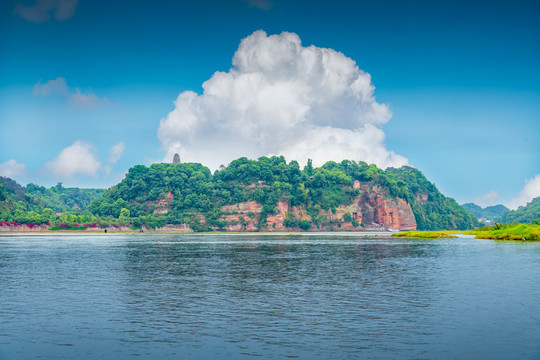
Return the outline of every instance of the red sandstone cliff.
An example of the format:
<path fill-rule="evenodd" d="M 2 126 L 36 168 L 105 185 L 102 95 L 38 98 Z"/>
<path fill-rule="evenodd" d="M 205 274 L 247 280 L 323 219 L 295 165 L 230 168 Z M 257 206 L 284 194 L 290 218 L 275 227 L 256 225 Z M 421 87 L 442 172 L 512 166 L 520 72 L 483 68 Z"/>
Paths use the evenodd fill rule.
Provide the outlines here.
<path fill-rule="evenodd" d="M 310 231 L 342 230 L 346 231 L 365 230 L 383 230 L 387 229 L 400 230 L 416 230 L 416 224 L 415 217 L 409 204 L 401 198 L 392 197 L 385 191 L 379 187 L 366 184 L 355 183 L 355 188 L 360 189 L 360 194 L 354 199 L 350 205 L 341 205 L 333 211 L 320 210 L 318 216 L 320 226 L 312 225 Z M 222 207 L 223 215 L 219 218 L 228 224 L 223 228 L 228 231 L 276 231 L 299 230 L 299 228 L 287 228 L 283 224 L 288 215 L 295 219 L 313 221 L 310 215 L 308 215 L 304 207 L 291 207 L 287 201 L 282 200 L 277 204 L 275 214 L 267 215 L 265 226 L 259 228 L 262 205 L 254 201 L 250 201 Z M 353 221 L 345 222 L 344 218 L 347 213 L 351 215 Z"/>
<path fill-rule="evenodd" d="M 224 224 L 223 229 L 227 231 L 283 231 L 300 230 L 300 228 L 285 227 L 284 222 L 287 217 L 291 217 L 299 221 L 308 219 L 312 224 L 310 231 L 322 231 L 337 230 L 347 231 L 392 229 L 397 230 L 416 230 L 416 224 L 415 217 L 409 204 L 403 199 L 390 196 L 386 190 L 377 186 L 355 182 L 353 187 L 360 191 L 349 205 L 342 205 L 333 210 L 320 210 L 314 220 L 307 212 L 303 206 L 291 207 L 287 201 L 282 200 L 277 203 L 274 214 L 268 214 L 265 222 L 261 221 L 262 205 L 254 201 L 249 201 L 221 207 L 222 214 L 219 219 Z M 148 203 L 147 206 L 153 206 L 155 214 L 166 214 L 169 210 L 173 200 L 173 195 L 169 192 L 166 199 L 162 199 Z M 49 226 L 37 226 L 29 229 L 27 225 L 18 227 L 5 225 L 0 227 L 0 232 L 9 232 L 13 231 L 32 232 L 46 231 Z M 185 224 L 180 225 L 166 225 L 158 231 L 177 231 L 187 232 L 192 230 Z M 207 219 L 200 213 L 198 217 L 201 224 L 205 224 Z M 123 229 L 110 228 L 111 231 L 129 231 L 129 228 Z M 87 231 L 104 231 L 101 229 L 90 229 Z M 348 217 L 348 213 L 353 221 L 345 221 Z M 218 226 L 213 226 L 214 230 L 218 230 Z"/>

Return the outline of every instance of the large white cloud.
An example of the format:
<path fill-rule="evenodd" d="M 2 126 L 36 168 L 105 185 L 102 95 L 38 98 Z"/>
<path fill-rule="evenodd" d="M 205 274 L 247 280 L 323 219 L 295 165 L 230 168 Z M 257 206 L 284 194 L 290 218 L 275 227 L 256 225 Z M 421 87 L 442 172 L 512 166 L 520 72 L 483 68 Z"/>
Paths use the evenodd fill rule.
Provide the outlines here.
<path fill-rule="evenodd" d="M 381 128 L 393 116 L 387 105 L 376 102 L 370 75 L 359 69 L 355 62 L 343 54 L 334 50 L 313 46 L 303 47 L 297 34 L 286 32 L 268 37 L 264 31 L 257 31 L 242 41 L 234 56 L 232 68 L 227 72 L 217 72 L 203 84 L 203 95 L 190 91 L 181 92 L 175 102 L 175 109 L 160 121 L 158 137 L 167 153 L 166 160 L 171 160 L 174 153 L 179 151 L 184 161 L 196 161 L 215 168 L 240 156 L 257 157 L 265 155 L 285 155 L 288 160 L 297 160 L 304 164 L 310 157 L 317 166 L 329 160 L 340 161 L 344 159 L 361 160 L 383 167 L 407 165 L 407 159 L 386 149 L 384 141 L 385 135 Z"/>
<path fill-rule="evenodd" d="M 25 175 L 26 172 L 25 167 L 26 169 L 26 164 L 22 164 L 13 159 L 11 159 L 0 164 L 0 176 L 8 177 L 11 178 L 15 178 L 19 176 Z"/>
<path fill-rule="evenodd" d="M 532 179 L 525 180 L 525 185 L 518 196 L 512 199 L 506 206 L 511 209 L 517 209 L 518 207 L 527 205 L 531 200 L 537 197 L 540 197 L 540 174 L 536 174 Z"/>
<path fill-rule="evenodd" d="M 86 142 L 78 140 L 76 141 L 70 146 L 62 150 L 55 159 L 45 164 L 46 169 L 62 179 L 70 179 L 77 174 L 80 174 L 92 176 L 97 176 L 101 166 L 101 164 L 96 155 L 94 147 L 90 144 Z"/>

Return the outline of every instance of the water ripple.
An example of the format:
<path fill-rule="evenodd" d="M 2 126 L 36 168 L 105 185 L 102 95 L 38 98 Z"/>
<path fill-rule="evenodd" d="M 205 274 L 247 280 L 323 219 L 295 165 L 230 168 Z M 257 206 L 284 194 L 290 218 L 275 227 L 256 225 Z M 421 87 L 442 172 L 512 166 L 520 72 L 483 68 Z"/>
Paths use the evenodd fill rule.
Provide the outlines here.
<path fill-rule="evenodd" d="M 466 358 L 531 359 L 540 358 L 540 248 L 539 244 L 505 243 L 466 239 L 414 240 L 342 235 L 229 235 L 0 236 L 0 359 L 43 358 L 69 359 L 76 358 L 130 359 L 134 358 L 233 359 L 267 358 L 272 359 L 423 359 Z"/>

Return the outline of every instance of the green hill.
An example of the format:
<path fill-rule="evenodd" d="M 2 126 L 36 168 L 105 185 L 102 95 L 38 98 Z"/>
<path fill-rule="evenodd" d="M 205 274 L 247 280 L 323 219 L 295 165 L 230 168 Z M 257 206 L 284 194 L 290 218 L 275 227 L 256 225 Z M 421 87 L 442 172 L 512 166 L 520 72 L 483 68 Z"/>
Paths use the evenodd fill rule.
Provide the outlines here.
<path fill-rule="evenodd" d="M 426 177 L 418 170 L 408 166 L 404 166 L 398 169 L 392 168 L 387 169 L 386 172 L 392 180 L 389 184 L 392 193 L 398 195 L 404 196 L 411 206 L 415 216 L 418 230 L 471 229 L 479 225 L 478 221 L 470 214 L 461 207 L 454 199 L 446 197 L 440 193 L 434 184 L 428 181 Z M 394 181 L 401 187 L 401 193 L 397 191 Z"/>
<path fill-rule="evenodd" d="M 490 206 L 483 208 L 473 203 L 467 203 L 462 205 L 463 208 L 475 216 L 477 219 L 484 218 L 491 221 L 494 221 L 500 218 L 508 212 L 511 211 L 503 205 Z"/>
<path fill-rule="evenodd" d="M 240 158 L 212 173 L 209 169 L 197 163 L 138 165 L 131 168 L 123 180 L 108 190 L 65 188 L 60 184 L 47 188 L 33 184 L 22 187 L 11 179 L 3 178 L 0 184 L 0 220 L 24 223 L 100 223 L 154 228 L 170 224 L 174 226 L 187 226 L 196 231 L 222 230 L 235 231 L 312 230 L 360 230 L 405 229 L 410 230 L 469 229 L 478 225 L 476 219 L 453 200 L 444 196 L 420 171 L 410 167 L 390 168 L 385 171 L 366 163 L 345 160 L 339 163 L 331 161 L 318 168 L 312 167 L 311 160 L 303 170 L 296 161 L 287 162 L 282 157 L 262 157 L 257 160 Z M 55 216 L 56 212 L 63 212 L 62 216 Z"/>
<path fill-rule="evenodd" d="M 63 213 L 67 212 L 78 213 L 86 210 L 91 201 L 102 195 L 106 191 L 101 189 L 92 189 L 64 188 L 61 183 L 49 188 L 32 184 L 28 184 L 25 188 L 10 178 L 4 177 L 0 177 L 0 221 L 13 221 L 23 223 L 32 223 L 36 224 L 47 223 L 52 219 L 55 220 L 53 213 Z"/>
<path fill-rule="evenodd" d="M 540 221 L 540 197 L 537 197 L 525 206 L 520 207 L 516 210 L 513 210 L 505 214 L 500 220 L 503 223 L 532 223 L 536 221 Z"/>
<path fill-rule="evenodd" d="M 295 160 L 288 163 L 281 157 L 262 157 L 257 160 L 239 159 L 212 174 L 209 169 L 197 163 L 169 164 L 154 164 L 149 167 L 138 165 L 132 168 L 121 182 L 108 190 L 104 196 L 93 201 L 88 208 L 92 213 L 103 217 L 130 220 L 137 226 L 143 225 L 156 226 L 187 223 L 193 228 L 201 230 L 231 228 L 234 222 L 243 224 L 245 229 L 270 230 L 274 228 L 336 229 L 347 224 L 353 224 L 352 229 L 373 226 L 391 226 L 404 217 L 406 222 L 408 205 L 419 229 L 468 229 L 477 225 L 477 221 L 452 199 L 444 197 L 418 170 L 408 167 L 383 171 L 374 165 L 346 160 L 339 163 L 331 161 L 319 168 L 313 168 L 310 163 L 302 170 Z M 240 210 L 250 205 L 249 211 Z"/>

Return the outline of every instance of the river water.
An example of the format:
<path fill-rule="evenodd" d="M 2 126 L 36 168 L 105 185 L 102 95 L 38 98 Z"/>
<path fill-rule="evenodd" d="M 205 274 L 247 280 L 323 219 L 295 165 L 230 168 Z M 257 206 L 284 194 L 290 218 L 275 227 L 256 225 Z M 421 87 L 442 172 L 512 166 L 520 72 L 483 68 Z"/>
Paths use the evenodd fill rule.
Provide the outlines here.
<path fill-rule="evenodd" d="M 540 359 L 540 244 L 466 239 L 419 240 L 330 234 L 287 235 L 104 235 L 0 236 L 0 359 L 288 359 Z"/>

